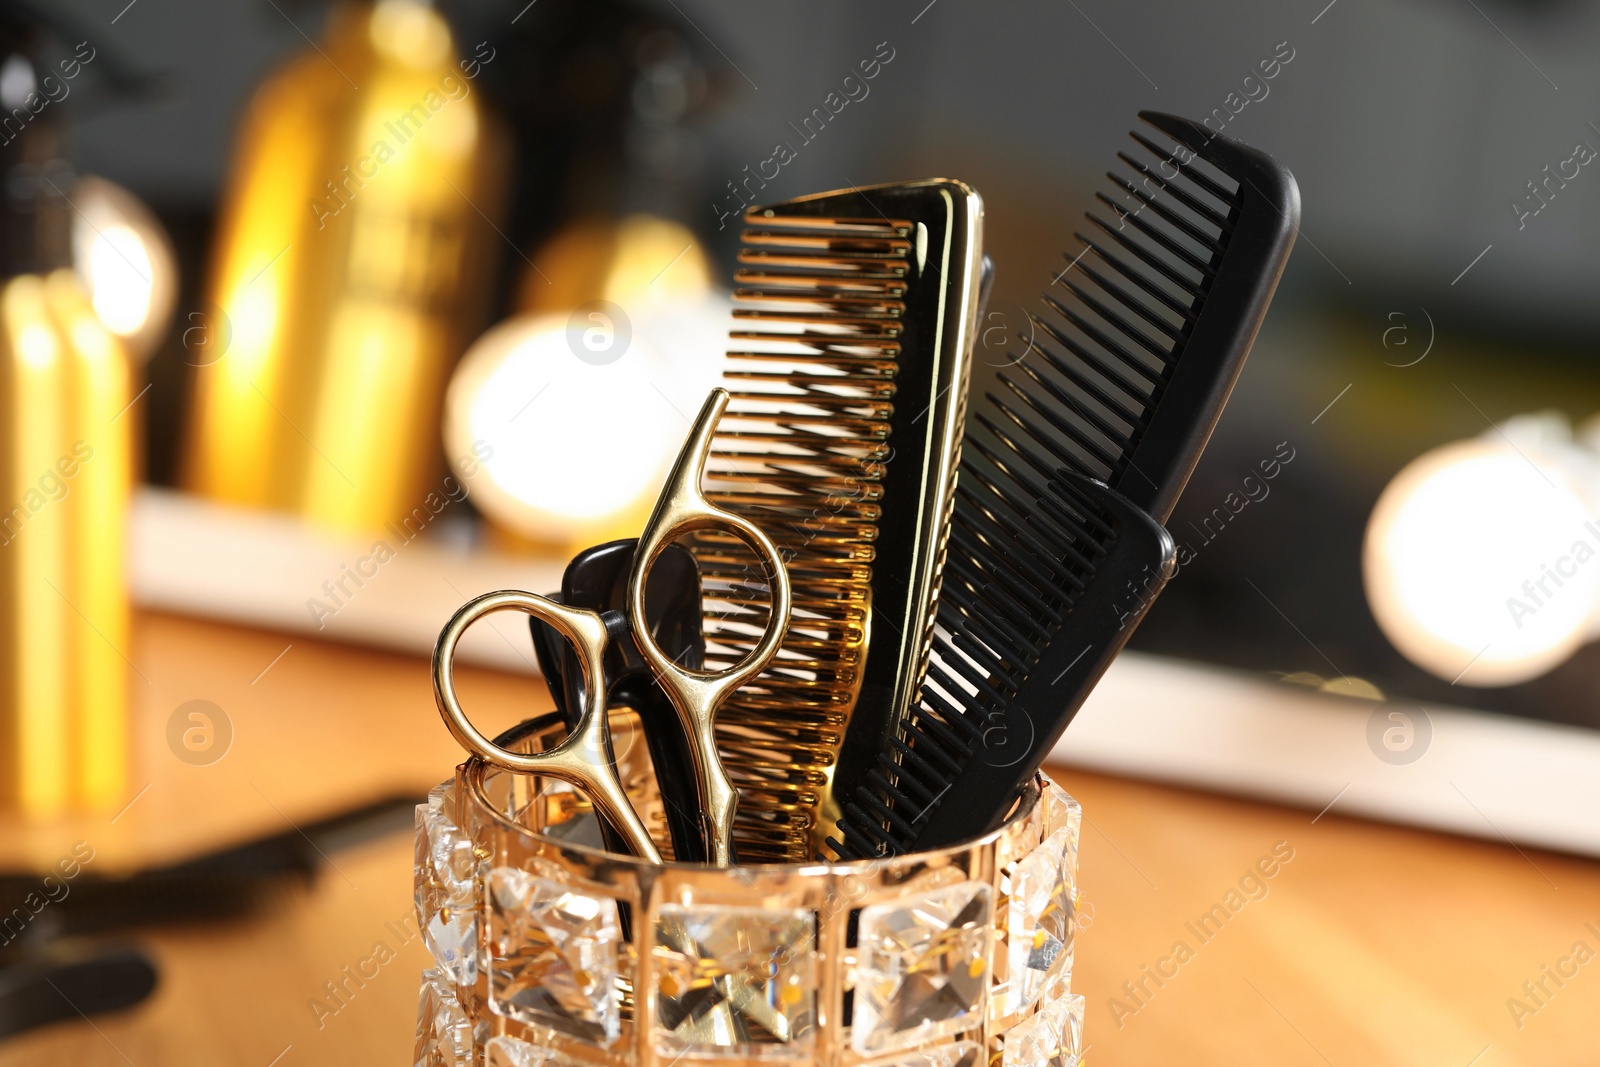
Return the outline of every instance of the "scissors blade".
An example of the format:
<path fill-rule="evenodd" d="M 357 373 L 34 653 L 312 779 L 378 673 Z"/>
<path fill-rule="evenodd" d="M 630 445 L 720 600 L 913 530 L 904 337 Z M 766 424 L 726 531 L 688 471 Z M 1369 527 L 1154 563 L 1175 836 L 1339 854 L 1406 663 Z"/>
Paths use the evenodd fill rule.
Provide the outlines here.
<path fill-rule="evenodd" d="M 671 700 L 687 739 L 694 766 L 706 843 L 712 863 L 723 866 L 734 864 L 732 828 L 739 798 L 718 750 L 714 730 L 716 714 L 729 695 L 759 674 L 776 655 L 788 626 L 792 602 L 792 588 L 783 558 L 770 538 L 753 522 L 711 504 L 700 485 L 716 427 L 730 399 L 726 389 L 711 390 L 664 484 L 638 546 L 628 582 L 628 615 L 644 618 L 649 574 L 667 549 L 683 536 L 709 530 L 733 535 L 754 553 L 770 589 L 771 609 L 765 632 L 743 659 L 725 669 L 711 672 L 686 668 L 674 662 L 656 642 L 648 627 L 634 630 L 637 647 Z"/>
<path fill-rule="evenodd" d="M 691 800 L 697 790 L 692 760 L 674 707 L 631 639 L 613 641 L 604 666 L 608 707 L 629 706 L 639 717 L 665 811 L 675 861 L 704 862 L 707 857 L 697 812 Z M 672 545 L 658 561 L 646 589 L 646 615 L 656 641 L 675 663 L 695 670 L 704 663 L 705 645 L 701 624 L 700 572 L 689 550 Z M 576 556 L 565 571 L 561 602 L 601 613 L 623 610 L 637 539 L 625 539 L 593 547 Z M 545 622 L 529 617 L 536 652 L 541 644 L 559 651 L 550 667 L 540 658 L 549 685 L 569 723 L 583 704 L 581 673 L 575 654 Z M 601 825 L 608 849 L 619 843 L 615 828 Z M 613 761 L 628 756 L 612 752 Z"/>

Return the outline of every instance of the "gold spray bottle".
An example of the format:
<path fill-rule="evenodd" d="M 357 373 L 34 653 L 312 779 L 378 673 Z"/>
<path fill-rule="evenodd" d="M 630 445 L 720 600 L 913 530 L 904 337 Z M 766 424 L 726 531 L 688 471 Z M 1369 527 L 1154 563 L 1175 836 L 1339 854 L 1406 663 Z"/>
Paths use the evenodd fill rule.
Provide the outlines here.
<path fill-rule="evenodd" d="M 212 269 L 211 300 L 223 319 L 204 332 L 189 435 L 186 480 L 190 489 L 220 501 L 297 512 L 327 527 L 373 531 L 415 508 L 437 479 L 440 411 L 445 380 L 478 319 L 488 280 L 482 276 L 503 190 L 504 144 L 473 82 L 494 53 L 484 45 L 463 59 L 444 20 L 423 0 L 381 0 L 336 8 L 322 46 L 292 61 L 260 87 L 242 124 Z"/>
<path fill-rule="evenodd" d="M 23 29 L 0 24 L 0 46 L 8 73 L 27 67 L 29 88 L 12 76 L 0 85 L 0 107 L 15 116 L 14 103 L 35 117 L 0 144 L 0 240 L 0 512 L 0 807 L 37 817 L 53 816 L 70 806 L 106 809 L 122 801 L 125 784 L 129 610 L 123 559 L 134 440 L 128 365 L 123 349 L 96 317 L 69 264 L 72 170 L 58 158 L 54 113 L 27 104 L 51 73 L 33 70 Z"/>

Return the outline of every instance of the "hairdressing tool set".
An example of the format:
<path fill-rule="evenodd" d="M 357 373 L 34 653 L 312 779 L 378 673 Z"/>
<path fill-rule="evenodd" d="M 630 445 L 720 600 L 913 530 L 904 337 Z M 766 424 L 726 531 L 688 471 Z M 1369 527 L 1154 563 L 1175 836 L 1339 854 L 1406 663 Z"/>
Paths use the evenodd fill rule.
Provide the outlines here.
<path fill-rule="evenodd" d="M 1081 245 L 1045 292 L 1028 345 L 980 398 L 967 399 L 973 336 L 991 272 L 982 253 L 982 202 L 970 187 L 947 179 L 850 189 L 747 210 L 735 283 L 736 323 L 724 390 L 713 391 L 669 477 L 643 539 L 590 548 L 571 563 L 558 598 L 504 590 L 473 600 L 446 625 L 433 660 L 437 701 L 455 738 L 490 765 L 567 781 L 593 802 L 607 848 L 645 858 L 745 863 L 881 857 L 948 846 L 996 829 L 1175 568 L 1165 523 L 1215 424 L 1261 323 L 1296 233 L 1300 201 L 1292 175 L 1266 155 L 1184 119 L 1147 112 L 1139 115 L 1164 141 L 1134 131 L 1139 153 L 1122 153 Z M 497 747 L 465 718 L 451 683 L 450 658 L 462 630 L 481 615 L 508 608 L 532 615 L 533 642 L 569 736 L 552 750 L 529 756 Z M 605 712 L 623 705 L 639 718 L 664 805 L 658 844 L 619 782 Z"/>

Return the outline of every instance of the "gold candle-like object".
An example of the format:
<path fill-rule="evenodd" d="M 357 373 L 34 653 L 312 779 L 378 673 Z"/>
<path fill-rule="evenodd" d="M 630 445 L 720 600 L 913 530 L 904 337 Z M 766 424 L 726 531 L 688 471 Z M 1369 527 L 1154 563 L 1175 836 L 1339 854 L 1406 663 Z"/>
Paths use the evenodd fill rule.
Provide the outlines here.
<path fill-rule="evenodd" d="M 67 559 L 65 595 L 72 610 L 67 617 L 69 735 L 68 748 L 73 800 L 85 808 L 106 809 L 123 802 L 126 771 L 130 613 L 125 564 L 127 518 L 133 470 L 134 410 L 130 408 L 129 367 L 124 347 L 97 318 L 74 273 L 62 269 L 45 279 L 46 296 L 55 326 L 66 347 L 66 415 L 58 470 L 71 473 L 65 504 Z"/>
<path fill-rule="evenodd" d="M 65 517 L 58 490 L 62 483 L 55 467 L 64 424 L 67 358 L 61 338 L 50 319 L 42 279 L 25 274 L 8 280 L 0 294 L 0 428 L 4 435 L 0 465 L 0 599 L 0 796 L 6 807 L 32 815 L 51 815 L 63 810 L 69 798 L 68 651 L 64 641 L 69 606 L 64 596 L 66 548 Z"/>
<path fill-rule="evenodd" d="M 124 558 L 133 448 L 126 355 L 99 321 L 71 271 L 59 270 L 46 277 L 24 274 L 6 281 L 0 300 L 0 424 L 6 428 L 0 451 L 0 485 L 6 509 L 0 516 L 0 807 L 49 818 L 70 806 L 104 809 L 121 802 L 126 779 L 129 615 Z"/>
<path fill-rule="evenodd" d="M 55 109 L 25 124 L 0 155 L 0 374 L 0 808 L 32 818 L 52 818 L 69 807 L 104 808 L 124 803 L 129 614 L 124 563 L 133 438 L 127 355 L 98 317 L 72 268 L 71 215 L 76 176 L 61 154 Z M 35 81 L 35 64 L 27 49 L 14 41 L 4 63 L 13 96 Z"/>

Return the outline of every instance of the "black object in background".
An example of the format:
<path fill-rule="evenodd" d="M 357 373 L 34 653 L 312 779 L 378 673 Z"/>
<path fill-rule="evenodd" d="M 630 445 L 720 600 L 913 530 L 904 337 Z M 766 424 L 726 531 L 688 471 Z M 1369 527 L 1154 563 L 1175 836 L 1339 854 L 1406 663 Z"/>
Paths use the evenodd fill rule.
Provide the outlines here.
<path fill-rule="evenodd" d="M 26 903 L 42 891 L 38 873 L 0 874 L 0 917 L 13 918 L 0 945 L 0 1039 L 67 1019 L 130 1008 L 148 997 L 157 983 L 157 967 L 136 947 L 103 941 L 97 936 L 119 929 L 244 917 L 275 900 L 289 886 L 311 880 L 333 851 L 412 827 L 418 797 L 393 797 L 302 827 L 173 864 L 111 878 L 84 870 L 63 883 L 68 891 L 34 911 Z M 20 926 L 15 915 L 29 916 Z"/>
<path fill-rule="evenodd" d="M 276 835 L 262 837 L 174 864 L 142 869 L 125 876 L 112 877 L 85 870 L 69 880 L 70 891 L 60 900 L 50 903 L 19 937 L 0 946 L 0 965 L 7 964 L 7 953 L 34 937 L 79 936 L 151 924 L 198 921 L 240 917 L 276 900 L 285 889 L 310 881 L 327 862 L 327 854 L 412 827 L 419 797 L 394 796 Z M 39 891 L 40 877 L 34 872 L 0 873 L 0 916 L 11 916 L 29 894 Z"/>
<path fill-rule="evenodd" d="M 329 853 L 412 827 L 418 798 L 406 796 L 385 799 L 333 817 L 176 864 L 142 870 L 123 877 L 106 877 L 84 869 L 62 883 L 67 890 L 34 910 L 27 901 L 41 899 L 42 879 L 35 872 L 0 874 L 0 918 L 7 937 L 0 944 L 0 1039 L 62 1020 L 134 1007 L 151 993 L 158 981 L 155 965 L 137 948 L 101 939 L 108 932 L 151 926 L 243 917 L 273 903 L 287 888 L 309 881 L 328 861 Z"/>
<path fill-rule="evenodd" d="M 85 1018 L 133 1007 L 150 995 L 158 983 L 155 965 L 135 947 L 87 942 L 54 942 L 0 965 L 0 1041 L 53 1023 Z"/>
<path fill-rule="evenodd" d="M 482 84 L 510 126 L 514 148 L 511 207 L 494 305 L 502 315 L 511 313 L 518 282 L 541 243 L 564 223 L 584 215 L 611 218 L 638 211 L 687 221 L 690 202 L 702 196 L 703 151 L 695 123 L 721 95 L 730 72 L 692 25 L 670 6 L 623 0 L 540 0 L 509 21 L 504 8 L 462 4 L 444 8 L 463 41 L 487 40 L 497 56 L 483 67 Z"/>

